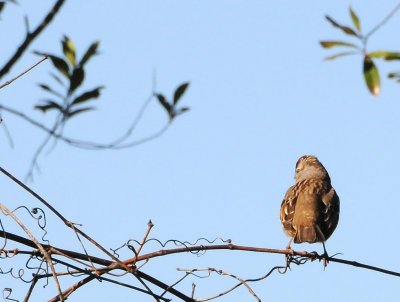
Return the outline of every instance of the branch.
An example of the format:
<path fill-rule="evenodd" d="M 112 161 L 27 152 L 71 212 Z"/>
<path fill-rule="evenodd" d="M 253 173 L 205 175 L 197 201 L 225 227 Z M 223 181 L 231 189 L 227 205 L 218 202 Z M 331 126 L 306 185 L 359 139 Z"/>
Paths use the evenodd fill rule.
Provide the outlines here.
<path fill-rule="evenodd" d="M 369 38 L 369 37 L 377 31 L 386 23 L 395 15 L 400 8 L 400 2 L 386 17 L 371 30 L 364 36 L 364 44 Z"/>
<path fill-rule="evenodd" d="M 0 89 L 1 89 L 10 84 L 19 78 L 27 73 L 38 65 L 42 63 L 44 60 L 48 59 L 48 56 L 45 56 L 42 58 L 37 62 L 33 65 L 22 72 L 10 80 L 6 81 L 6 82 L 0 85 Z"/>
<path fill-rule="evenodd" d="M 15 63 L 16 63 L 36 37 L 47 27 L 55 16 L 59 11 L 62 5 L 64 4 L 65 0 L 58 0 L 54 5 L 49 12 L 42 21 L 33 32 L 28 32 L 25 39 L 12 56 L 5 64 L 0 70 L 0 78 L 7 74 Z"/>
<path fill-rule="evenodd" d="M 169 122 L 163 126 L 160 130 L 146 137 L 131 142 L 123 143 L 132 133 L 138 121 L 141 117 L 143 113 L 143 110 L 140 110 L 140 112 L 126 132 L 119 138 L 109 143 L 98 143 L 70 138 L 57 133 L 56 130 L 48 128 L 44 125 L 36 121 L 25 114 L 12 108 L 0 104 L 0 109 L 10 113 L 23 119 L 27 122 L 45 132 L 50 135 L 54 138 L 58 139 L 69 145 L 73 146 L 77 148 L 89 150 L 95 150 L 116 149 L 114 150 L 131 148 L 153 140 L 159 137 L 171 126 L 171 122 Z M 148 102 L 147 100 L 143 107 L 147 106 Z"/>
<path fill-rule="evenodd" d="M 127 264 L 134 262 L 142 261 L 157 257 L 174 254 L 186 252 L 216 250 L 234 250 L 252 252 L 262 253 L 279 254 L 291 256 L 298 256 L 312 260 L 325 260 L 329 262 L 335 262 L 371 270 L 395 276 L 400 278 L 400 272 L 397 272 L 361 263 L 360 262 L 330 257 L 325 254 L 320 255 L 316 252 L 296 251 L 289 249 L 279 249 L 265 248 L 227 244 L 222 245 L 202 245 L 156 251 L 151 253 L 129 259 L 123 262 Z"/>
<path fill-rule="evenodd" d="M 221 293 L 219 293 L 211 297 L 200 299 L 196 299 L 196 301 L 204 302 L 219 298 L 224 295 L 228 294 L 241 285 L 245 286 L 248 290 L 251 295 L 255 298 L 257 302 L 261 302 L 261 301 L 257 295 L 251 287 L 247 284 L 248 280 L 246 280 L 235 275 L 219 269 L 211 268 L 208 268 L 204 269 L 193 269 L 187 270 L 183 269 L 179 269 L 179 271 L 183 271 L 187 274 L 193 275 L 197 277 L 201 277 L 193 273 L 203 271 L 208 272 L 208 277 L 210 276 L 213 271 L 219 275 L 226 276 L 228 276 L 235 279 L 239 281 L 239 284 Z"/>

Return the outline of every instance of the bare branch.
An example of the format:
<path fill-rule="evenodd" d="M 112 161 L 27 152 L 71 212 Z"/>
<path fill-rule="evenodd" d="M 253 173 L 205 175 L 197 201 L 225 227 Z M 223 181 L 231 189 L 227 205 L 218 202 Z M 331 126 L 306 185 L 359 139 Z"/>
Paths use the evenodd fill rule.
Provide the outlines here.
<path fill-rule="evenodd" d="M 32 125 L 36 127 L 57 139 L 77 148 L 91 150 L 116 149 L 125 149 L 135 147 L 142 144 L 153 140 L 161 136 L 170 126 L 172 122 L 169 122 L 163 127 L 158 131 L 148 136 L 141 139 L 136 140 L 122 144 L 122 142 L 126 141 L 132 133 L 138 121 L 142 115 L 142 109 L 139 114 L 130 127 L 127 132 L 117 139 L 109 143 L 98 143 L 87 141 L 70 138 L 57 133 L 56 130 L 58 129 L 51 128 L 53 129 L 48 128 L 44 125 L 36 121 L 25 114 L 12 108 L 0 104 L 0 109 L 10 113 L 23 119 Z"/>
<path fill-rule="evenodd" d="M 0 89 L 1 89 L 10 84 L 27 73 L 34 68 L 40 64 L 47 59 L 48 59 L 48 56 L 45 56 L 42 58 L 37 62 L 33 65 L 22 72 L 10 80 L 9 80 L 4 83 L 0 85 Z"/>
<path fill-rule="evenodd" d="M 400 9 L 400 2 L 387 16 L 372 29 L 364 36 L 364 45 L 369 38 L 372 35 L 377 31 L 393 17 Z"/>
<path fill-rule="evenodd" d="M 248 290 L 251 295 L 257 300 L 255 301 L 261 302 L 261 301 L 251 287 L 247 284 L 247 280 L 246 280 L 235 275 L 219 269 L 211 268 L 208 268 L 204 269 L 192 269 L 188 270 L 182 269 L 178 269 L 179 271 L 183 271 L 187 273 L 188 274 L 192 274 L 195 272 L 199 272 L 203 271 L 208 272 L 208 277 L 213 272 L 223 276 L 228 276 L 233 278 L 239 281 L 240 283 L 232 288 L 224 292 L 220 293 L 208 298 L 198 299 L 196 299 L 196 301 L 203 302 L 213 300 L 227 294 L 231 292 L 235 289 L 240 285 L 244 285 Z"/>
<path fill-rule="evenodd" d="M 0 70 L 0 79 L 9 72 L 12 67 L 24 53 L 36 37 L 48 26 L 55 16 L 59 11 L 62 5 L 64 4 L 65 0 L 58 0 L 51 9 L 42 21 L 33 32 L 28 32 L 22 44 L 18 47 L 16 51 Z"/>

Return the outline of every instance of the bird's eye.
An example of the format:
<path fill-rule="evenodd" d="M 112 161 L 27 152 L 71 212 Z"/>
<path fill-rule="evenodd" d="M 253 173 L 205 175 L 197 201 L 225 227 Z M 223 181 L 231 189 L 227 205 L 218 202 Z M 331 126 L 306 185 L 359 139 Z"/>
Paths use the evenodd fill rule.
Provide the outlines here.
<path fill-rule="evenodd" d="M 299 173 L 301 169 L 298 168 L 294 171 L 297 173 Z"/>

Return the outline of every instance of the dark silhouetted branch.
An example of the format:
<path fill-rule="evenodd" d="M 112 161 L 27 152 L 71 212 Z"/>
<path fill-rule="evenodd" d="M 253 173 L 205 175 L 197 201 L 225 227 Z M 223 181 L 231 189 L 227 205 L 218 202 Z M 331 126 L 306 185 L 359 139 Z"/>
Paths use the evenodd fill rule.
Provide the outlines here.
<path fill-rule="evenodd" d="M 35 30 L 27 33 L 25 39 L 22 43 L 17 49 L 16 51 L 0 70 L 0 79 L 9 72 L 12 67 L 19 59 L 38 35 L 47 27 L 59 11 L 62 5 L 64 4 L 65 0 L 58 0 Z"/>

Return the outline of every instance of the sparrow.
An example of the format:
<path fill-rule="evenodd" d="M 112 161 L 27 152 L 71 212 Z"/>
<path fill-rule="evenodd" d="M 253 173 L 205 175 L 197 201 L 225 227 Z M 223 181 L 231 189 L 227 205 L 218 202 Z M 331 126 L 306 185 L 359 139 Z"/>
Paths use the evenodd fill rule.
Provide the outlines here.
<path fill-rule="evenodd" d="M 332 235 L 338 224 L 340 208 L 340 201 L 338 196 L 331 184 L 331 180 L 327 171 L 316 156 L 308 155 L 304 155 L 299 158 L 296 164 L 295 171 L 295 177 L 296 183 L 288 189 L 282 202 L 280 212 L 280 218 L 284 231 L 291 239 L 287 247 L 289 249 L 292 242 L 297 243 L 302 243 L 306 242 L 311 243 L 321 242 L 326 256 L 325 242 Z"/>

